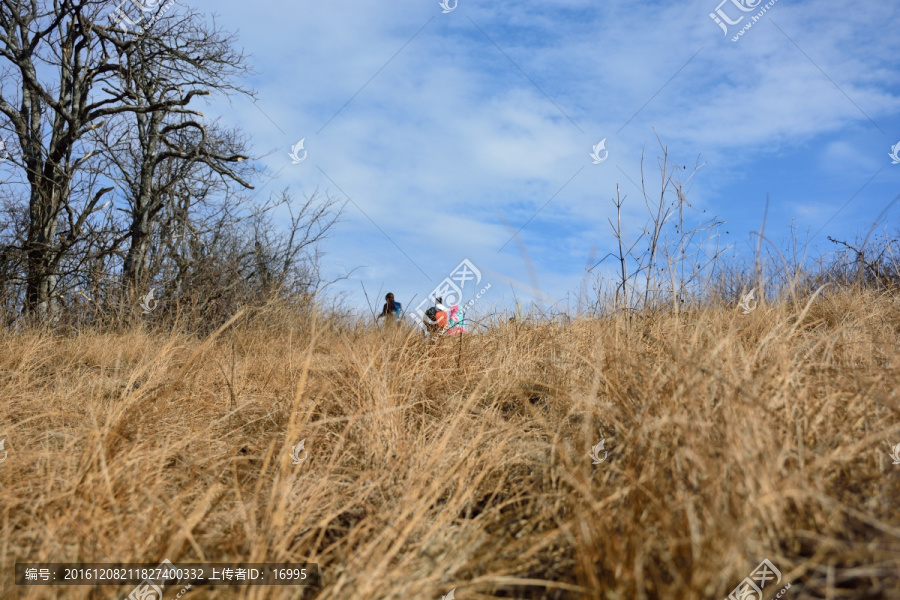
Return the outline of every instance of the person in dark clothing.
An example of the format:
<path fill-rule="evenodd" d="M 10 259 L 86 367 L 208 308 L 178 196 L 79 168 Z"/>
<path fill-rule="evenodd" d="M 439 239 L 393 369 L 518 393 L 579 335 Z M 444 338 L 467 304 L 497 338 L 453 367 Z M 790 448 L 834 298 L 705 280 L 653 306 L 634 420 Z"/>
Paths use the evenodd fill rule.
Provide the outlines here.
<path fill-rule="evenodd" d="M 386 302 L 383 307 L 381 314 L 376 317 L 376 321 L 381 318 L 385 318 L 385 323 L 396 324 L 399 320 L 402 313 L 402 307 L 401 303 L 395 301 L 393 293 L 388 293 L 385 297 Z"/>

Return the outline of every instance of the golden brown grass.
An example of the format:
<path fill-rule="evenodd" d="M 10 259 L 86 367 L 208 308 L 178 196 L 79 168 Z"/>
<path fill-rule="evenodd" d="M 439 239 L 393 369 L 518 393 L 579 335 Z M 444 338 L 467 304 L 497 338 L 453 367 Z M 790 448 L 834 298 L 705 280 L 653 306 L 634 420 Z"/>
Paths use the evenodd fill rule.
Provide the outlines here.
<path fill-rule="evenodd" d="M 891 462 L 888 446 L 899 443 L 900 309 L 890 298 L 849 291 L 819 297 L 808 305 L 762 306 L 747 316 L 731 308 L 557 324 L 505 325 L 488 333 L 428 342 L 406 331 L 342 326 L 327 317 L 302 321 L 274 308 L 241 317 L 206 339 L 139 328 L 124 332 L 86 332 L 65 339 L 34 332 L 0 334 L 0 437 L 5 437 L 8 459 L 0 465 L 0 595 L 4 598 L 123 598 L 133 587 L 15 587 L 12 575 L 15 561 L 70 562 L 318 562 L 323 576 L 322 587 L 194 587 L 183 598 L 437 599 L 456 587 L 456 598 L 722 599 L 766 557 L 781 570 L 787 598 L 900 598 L 900 466 Z M 289 449 L 303 438 L 309 455 L 300 465 L 291 465 Z M 608 459 L 594 466 L 587 453 L 604 436 Z"/>

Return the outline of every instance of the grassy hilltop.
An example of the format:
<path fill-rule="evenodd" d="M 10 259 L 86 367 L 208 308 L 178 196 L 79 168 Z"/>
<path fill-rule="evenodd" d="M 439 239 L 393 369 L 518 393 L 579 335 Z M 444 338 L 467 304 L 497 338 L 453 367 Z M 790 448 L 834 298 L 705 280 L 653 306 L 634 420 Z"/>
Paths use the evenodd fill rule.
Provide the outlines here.
<path fill-rule="evenodd" d="M 244 313 L 205 338 L 138 327 L 60 337 L 37 331 L 0 332 L 0 424 L 9 456 L 0 466 L 2 598 L 124 598 L 132 587 L 15 587 L 12 576 L 15 561 L 146 562 L 317 562 L 323 575 L 322 587 L 194 587 L 185 598 L 439 599 L 455 588 L 455 598 L 722 599 L 767 557 L 783 574 L 772 595 L 788 583 L 788 598 L 899 598 L 900 590 L 900 465 L 891 464 L 890 447 L 900 443 L 900 305 L 888 295 L 848 289 L 794 304 L 761 305 L 749 315 L 727 306 L 560 323 L 518 322 L 432 343 L 403 327 L 384 331 L 321 314 L 301 321 L 289 310 L 270 307 Z M 307 458 L 294 466 L 289 453 L 303 439 Z M 601 463 L 588 456 L 602 439 Z"/>

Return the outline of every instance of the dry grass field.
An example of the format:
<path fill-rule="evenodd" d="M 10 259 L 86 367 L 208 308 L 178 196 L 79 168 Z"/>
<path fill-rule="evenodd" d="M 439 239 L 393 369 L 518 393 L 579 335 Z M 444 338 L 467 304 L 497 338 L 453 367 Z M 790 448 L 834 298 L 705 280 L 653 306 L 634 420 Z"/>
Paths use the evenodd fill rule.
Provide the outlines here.
<path fill-rule="evenodd" d="M 409 329 L 377 329 L 324 316 L 299 319 L 289 311 L 270 307 L 240 314 L 226 326 L 203 338 L 142 325 L 116 332 L 86 330 L 66 338 L 38 331 L 0 332 L 0 433 L 9 456 L 0 465 L 0 598 L 124 598 L 134 586 L 15 586 L 12 568 L 18 562 L 316 562 L 321 567 L 321 587 L 193 587 L 183 599 L 439 599 L 453 590 L 459 600 L 498 598 L 623 599 L 723 599 L 766 558 L 781 571 L 781 582 L 766 586 L 766 599 L 790 583 L 783 599 L 900 598 L 900 465 L 891 464 L 890 450 L 900 439 L 900 303 L 875 292 L 846 290 L 794 304 L 762 305 L 748 315 L 731 306 L 558 323 L 508 323 L 483 333 L 429 342 Z M 303 439 L 308 457 L 294 466 L 289 453 Z M 606 459 L 595 465 L 588 454 L 603 439 Z M 175 598 L 179 587 L 168 586 L 165 599 Z"/>

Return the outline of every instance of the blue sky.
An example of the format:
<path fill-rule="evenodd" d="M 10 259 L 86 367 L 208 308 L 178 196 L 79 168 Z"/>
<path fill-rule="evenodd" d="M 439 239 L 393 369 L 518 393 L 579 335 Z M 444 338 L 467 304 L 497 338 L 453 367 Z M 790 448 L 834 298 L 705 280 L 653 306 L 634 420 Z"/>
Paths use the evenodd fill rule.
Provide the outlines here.
<path fill-rule="evenodd" d="M 900 191 L 900 165 L 892 165 L 888 153 L 900 140 L 900 4 L 868 0 L 858 2 L 779 0 L 734 43 L 730 38 L 766 4 L 757 0 L 689 0 L 681 2 L 548 0 L 498 3 L 462 0 L 446 15 L 437 0 L 378 2 L 270 0 L 256 4 L 219 0 L 193 3 L 237 35 L 257 73 L 247 82 L 259 92 L 257 105 L 243 98 L 214 104 L 214 110 L 249 133 L 267 171 L 278 176 L 261 193 L 267 194 L 289 186 L 298 194 L 324 193 L 350 199 L 343 222 L 323 247 L 325 276 L 335 277 L 356 268 L 351 277 L 330 289 L 362 305 L 362 283 L 371 295 L 392 290 L 400 301 L 423 298 L 465 258 L 471 261 L 493 287 L 478 303 L 485 309 L 532 297 L 532 278 L 512 233 L 528 223 L 518 236 L 533 263 L 544 305 L 576 296 L 592 250 L 602 256 L 615 244 L 608 225 L 617 183 L 627 196 L 625 229 L 635 234 L 647 211 L 636 187 L 644 150 L 650 191 L 658 188 L 656 129 L 674 161 L 690 167 L 699 159 L 707 164 L 695 175 L 689 198 L 694 206 L 726 221 L 722 239 L 742 252 L 751 246 L 770 194 L 767 234 L 778 243 L 787 239 L 791 222 L 812 236 L 828 223 L 812 243 L 812 252 L 833 250 L 826 235 L 848 238 L 862 234 Z M 709 16 L 718 7 L 733 20 L 745 18 L 725 35 Z M 287 152 L 303 137 L 307 158 L 293 165 Z M 591 148 L 604 137 L 609 157 L 593 165 Z M 900 202 L 888 214 L 896 226 Z"/>

